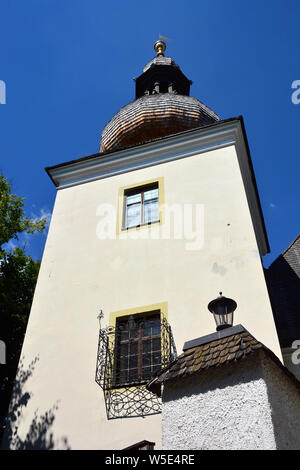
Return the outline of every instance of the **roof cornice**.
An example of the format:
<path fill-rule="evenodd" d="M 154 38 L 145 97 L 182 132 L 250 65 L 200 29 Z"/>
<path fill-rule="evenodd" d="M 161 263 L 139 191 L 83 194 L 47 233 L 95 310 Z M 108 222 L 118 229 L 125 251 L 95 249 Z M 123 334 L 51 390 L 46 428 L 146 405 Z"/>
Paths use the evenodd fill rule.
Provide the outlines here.
<path fill-rule="evenodd" d="M 217 122 L 201 127 L 158 139 L 134 146 L 128 147 L 118 150 L 95 154 L 49 167 L 45 169 L 55 185 L 59 189 L 100 179 L 144 167 L 162 163 L 166 161 L 187 157 L 197 153 L 224 147 L 235 143 L 237 130 L 241 117 Z"/>

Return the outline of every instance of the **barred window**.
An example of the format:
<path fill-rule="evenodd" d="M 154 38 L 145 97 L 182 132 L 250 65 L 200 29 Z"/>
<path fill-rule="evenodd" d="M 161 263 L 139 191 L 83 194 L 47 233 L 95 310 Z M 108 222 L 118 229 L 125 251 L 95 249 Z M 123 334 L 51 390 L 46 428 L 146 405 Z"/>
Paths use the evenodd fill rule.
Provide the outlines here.
<path fill-rule="evenodd" d="M 117 319 L 115 345 L 116 349 L 115 360 L 115 386 L 145 383 L 152 377 L 155 372 L 161 369 L 161 327 L 160 312 L 151 312 L 151 314 L 137 315 L 124 319 L 122 318 Z"/>
<path fill-rule="evenodd" d="M 123 315 L 116 317 L 113 325 L 101 328 L 101 316 L 100 323 L 96 373 L 95 380 L 103 390 L 106 410 L 107 419 L 112 419 L 126 417 L 138 417 L 161 413 L 161 400 L 147 388 L 146 383 L 152 378 L 156 371 L 166 367 L 177 357 L 176 349 L 170 325 L 168 324 L 165 314 L 167 306 L 163 304 L 163 310 L 158 306 L 152 306 L 132 315 Z"/>
<path fill-rule="evenodd" d="M 124 191 L 124 204 L 123 225 L 123 229 L 126 229 L 143 225 L 146 225 L 155 222 L 159 222 L 159 197 L 158 182 L 141 187 Z"/>
<path fill-rule="evenodd" d="M 147 441 L 146 439 L 135 444 L 130 446 L 123 449 L 121 450 L 154 450 L 155 444 L 154 442 Z"/>

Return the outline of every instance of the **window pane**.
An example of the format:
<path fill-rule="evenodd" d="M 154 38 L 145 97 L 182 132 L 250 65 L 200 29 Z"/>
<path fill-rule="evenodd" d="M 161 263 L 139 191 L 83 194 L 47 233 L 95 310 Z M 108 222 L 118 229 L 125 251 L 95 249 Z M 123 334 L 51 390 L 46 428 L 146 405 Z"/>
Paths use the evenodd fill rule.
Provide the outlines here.
<path fill-rule="evenodd" d="M 151 370 L 151 367 L 146 367 L 144 368 L 143 369 L 143 379 L 146 380 L 150 379 L 152 377 L 153 373 Z"/>
<path fill-rule="evenodd" d="M 144 192 L 144 201 L 146 201 L 150 199 L 158 198 L 158 188 L 154 188 L 156 189 L 149 190 Z"/>
<path fill-rule="evenodd" d="M 129 372 L 129 382 L 136 382 L 138 379 L 138 370 L 137 368 L 135 369 L 130 369 Z"/>
<path fill-rule="evenodd" d="M 143 341 L 143 353 L 146 353 L 151 351 L 151 341 L 149 340 L 145 341 Z"/>
<path fill-rule="evenodd" d="M 130 356 L 129 359 L 129 367 L 130 369 L 135 368 L 137 368 L 138 364 L 138 356 L 136 355 L 132 356 Z"/>
<path fill-rule="evenodd" d="M 128 330 L 122 329 L 123 330 L 119 330 L 119 337 L 121 341 L 128 340 Z"/>
<path fill-rule="evenodd" d="M 120 355 L 123 356 L 127 356 L 128 354 L 128 344 L 121 344 L 120 347 Z"/>
<path fill-rule="evenodd" d="M 132 206 L 128 206 L 127 208 L 126 221 L 126 226 L 129 227 L 133 226 L 140 225 L 141 221 L 141 205 L 139 204 L 133 204 Z"/>
<path fill-rule="evenodd" d="M 133 329 L 129 331 L 129 335 L 130 339 L 134 339 L 138 337 L 138 329 Z"/>
<path fill-rule="evenodd" d="M 128 367 L 128 357 L 126 356 L 122 357 L 121 356 L 120 363 L 120 368 L 123 369 L 127 369 Z"/>
<path fill-rule="evenodd" d="M 160 343 L 160 338 L 156 338 L 152 340 L 152 351 L 160 351 L 161 346 Z"/>
<path fill-rule="evenodd" d="M 120 384 L 124 383 L 127 383 L 128 381 L 128 371 L 126 370 L 124 371 L 120 371 L 119 377 L 117 377 L 117 382 L 122 383 Z"/>
<path fill-rule="evenodd" d="M 149 322 L 145 322 L 142 329 L 142 336 L 145 337 L 151 336 L 151 324 L 150 326 Z"/>
<path fill-rule="evenodd" d="M 160 318 L 156 316 L 154 317 L 150 317 L 148 321 L 147 322 L 147 327 L 148 325 L 151 329 L 151 336 L 159 335 L 160 333 Z"/>
<path fill-rule="evenodd" d="M 161 355 L 160 353 L 156 353 L 152 355 L 152 362 L 154 365 L 158 365 L 161 364 Z"/>
<path fill-rule="evenodd" d="M 147 223 L 160 220 L 159 219 L 159 211 L 158 200 L 154 200 L 154 201 L 145 202 L 144 205 L 144 223 Z"/>
<path fill-rule="evenodd" d="M 129 353 L 130 355 L 134 355 L 138 353 L 138 342 L 133 342 L 129 344 Z"/>
<path fill-rule="evenodd" d="M 151 355 L 149 354 L 143 354 L 142 359 L 142 367 L 149 366 L 151 365 Z"/>
<path fill-rule="evenodd" d="M 129 205 L 135 203 L 141 202 L 141 193 L 137 193 L 139 194 L 136 194 L 129 196 L 126 197 L 126 204 Z"/>
<path fill-rule="evenodd" d="M 152 330 L 152 334 L 153 336 L 158 335 L 160 335 L 161 330 L 160 326 L 160 322 L 158 321 L 153 324 Z"/>

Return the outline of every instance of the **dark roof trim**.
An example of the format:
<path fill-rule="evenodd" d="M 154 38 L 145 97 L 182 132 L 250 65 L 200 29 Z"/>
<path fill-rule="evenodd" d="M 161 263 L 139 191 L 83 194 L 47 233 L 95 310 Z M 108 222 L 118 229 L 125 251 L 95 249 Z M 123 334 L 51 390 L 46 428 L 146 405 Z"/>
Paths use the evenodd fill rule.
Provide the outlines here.
<path fill-rule="evenodd" d="M 183 347 L 183 351 L 202 345 L 206 344 L 210 342 L 228 337 L 233 335 L 236 334 L 244 332 L 249 332 L 240 324 L 233 327 L 227 328 L 223 330 L 192 340 L 185 342 Z"/>
<path fill-rule="evenodd" d="M 262 228 L 264 233 L 266 244 L 267 253 L 270 253 L 270 247 L 265 223 L 263 214 L 260 200 L 256 181 L 254 170 L 251 157 L 249 145 L 245 128 L 243 116 L 239 116 L 238 119 L 240 120 L 241 126 L 242 131 L 245 143 L 247 154 L 249 166 L 251 174 L 253 187 L 256 194 L 256 196 L 257 202 L 262 224 Z"/>

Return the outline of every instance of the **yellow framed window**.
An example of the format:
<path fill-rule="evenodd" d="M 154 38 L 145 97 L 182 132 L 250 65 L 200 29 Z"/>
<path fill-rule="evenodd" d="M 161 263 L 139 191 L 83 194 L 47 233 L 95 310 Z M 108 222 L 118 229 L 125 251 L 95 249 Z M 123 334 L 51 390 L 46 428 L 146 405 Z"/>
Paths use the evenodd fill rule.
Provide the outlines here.
<path fill-rule="evenodd" d="M 122 226 L 123 230 L 150 224 L 152 223 L 159 222 L 159 190 L 158 181 L 150 184 L 125 190 L 124 191 L 123 221 Z"/>
<path fill-rule="evenodd" d="M 155 179 L 149 180 L 142 182 L 133 184 L 119 188 L 116 232 L 118 236 L 125 231 L 144 229 L 156 224 L 164 224 L 164 177 L 158 177 Z"/>
<path fill-rule="evenodd" d="M 161 322 L 160 311 L 156 311 L 146 314 L 136 315 L 125 318 L 121 317 L 116 319 L 115 355 L 114 386 L 122 386 L 145 383 L 153 376 L 155 372 L 161 369 Z"/>

